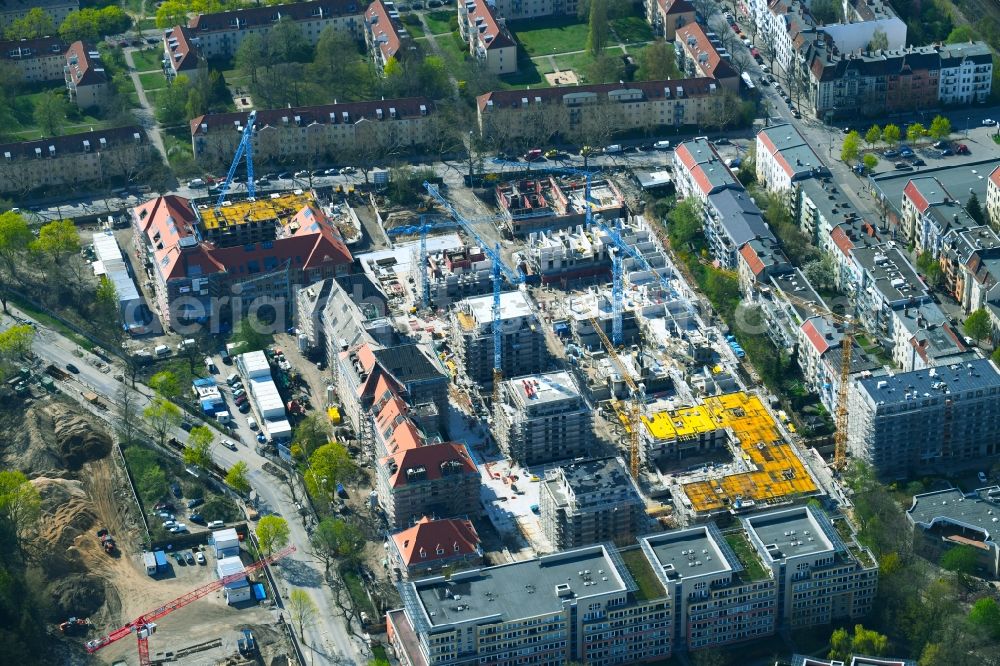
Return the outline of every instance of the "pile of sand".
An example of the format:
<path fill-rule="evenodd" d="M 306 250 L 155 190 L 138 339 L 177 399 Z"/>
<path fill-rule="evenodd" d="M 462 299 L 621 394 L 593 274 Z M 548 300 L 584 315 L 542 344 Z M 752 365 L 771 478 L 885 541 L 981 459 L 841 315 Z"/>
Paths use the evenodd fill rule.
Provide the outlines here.
<path fill-rule="evenodd" d="M 8 467 L 21 470 L 30 476 L 39 475 L 62 478 L 73 477 L 85 462 L 106 457 L 110 452 L 112 443 L 109 436 L 87 416 L 77 412 L 75 406 L 59 401 L 52 401 L 42 404 L 33 404 L 15 424 L 7 424 L 2 434 L 7 441 L 3 453 L 3 461 Z"/>

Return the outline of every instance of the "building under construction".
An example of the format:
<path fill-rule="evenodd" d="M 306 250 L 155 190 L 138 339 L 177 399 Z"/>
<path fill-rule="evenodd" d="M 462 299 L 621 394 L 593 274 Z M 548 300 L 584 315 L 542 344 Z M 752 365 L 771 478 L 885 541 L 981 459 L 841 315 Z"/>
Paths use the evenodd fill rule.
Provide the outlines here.
<path fill-rule="evenodd" d="M 729 448 L 740 472 L 714 477 L 709 471 L 707 478 L 683 484 L 679 507 L 698 518 L 726 511 L 740 512 L 786 502 L 819 492 L 816 485 L 791 445 L 784 440 L 774 419 L 757 396 L 740 392 L 705 398 L 699 405 L 674 410 L 652 413 L 642 417 L 644 442 L 642 453 L 650 465 L 716 449 Z"/>
<path fill-rule="evenodd" d="M 522 237 L 534 231 L 549 229 L 568 228 L 585 222 L 588 204 L 592 215 L 599 215 L 606 219 L 615 219 L 625 215 L 624 199 L 616 186 L 610 180 L 594 178 L 591 182 L 589 203 L 587 197 L 586 178 L 581 175 L 556 175 L 541 172 L 537 177 L 526 177 L 496 185 L 495 194 L 498 207 L 507 218 L 508 231 L 515 236 Z"/>
<path fill-rule="evenodd" d="M 454 302 L 472 296 L 483 295 L 492 291 L 491 268 L 492 264 L 480 247 L 465 246 L 458 248 L 441 250 L 436 252 L 428 252 L 426 271 L 410 270 L 419 295 L 423 293 L 422 280 L 427 278 L 430 305 L 436 308 L 445 307 Z M 410 266 L 416 269 L 420 268 L 418 262 L 411 262 Z"/>
<path fill-rule="evenodd" d="M 495 432 L 501 450 L 510 458 L 525 466 L 592 455 L 594 441 L 593 412 L 581 393 L 575 380 L 567 371 L 525 376 L 503 381 L 500 387 L 498 403 L 494 408 Z"/>
<path fill-rule="evenodd" d="M 500 309 L 502 368 L 504 377 L 514 377 L 541 372 L 548 363 L 548 355 L 541 323 L 526 293 L 518 290 L 500 294 Z M 468 378 L 482 386 L 493 387 L 494 346 L 493 327 L 493 295 L 466 298 L 456 304 L 451 314 L 451 333 L 453 348 L 462 360 Z"/>

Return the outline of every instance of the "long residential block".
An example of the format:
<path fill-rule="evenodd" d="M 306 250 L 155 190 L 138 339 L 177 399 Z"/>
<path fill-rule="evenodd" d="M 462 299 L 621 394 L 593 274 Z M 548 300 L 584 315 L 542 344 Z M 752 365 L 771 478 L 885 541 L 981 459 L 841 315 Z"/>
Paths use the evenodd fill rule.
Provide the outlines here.
<path fill-rule="evenodd" d="M 68 47 L 67 43 L 59 37 L 43 37 L 34 39 L 10 40 L 0 41 L 0 60 L 16 68 L 25 82 L 55 81 L 64 79 L 65 53 Z"/>

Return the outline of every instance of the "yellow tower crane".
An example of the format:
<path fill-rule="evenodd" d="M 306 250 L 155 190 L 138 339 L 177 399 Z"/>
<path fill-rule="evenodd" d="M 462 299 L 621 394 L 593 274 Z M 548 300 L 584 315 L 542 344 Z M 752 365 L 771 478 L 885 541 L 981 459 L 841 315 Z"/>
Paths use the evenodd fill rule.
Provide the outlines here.
<path fill-rule="evenodd" d="M 597 319 L 591 318 L 591 323 L 611 357 L 623 379 L 629 387 L 631 393 L 628 430 L 630 435 L 629 456 L 630 475 L 638 482 L 640 463 L 640 448 L 641 406 L 643 399 L 643 391 L 636 383 Z"/>

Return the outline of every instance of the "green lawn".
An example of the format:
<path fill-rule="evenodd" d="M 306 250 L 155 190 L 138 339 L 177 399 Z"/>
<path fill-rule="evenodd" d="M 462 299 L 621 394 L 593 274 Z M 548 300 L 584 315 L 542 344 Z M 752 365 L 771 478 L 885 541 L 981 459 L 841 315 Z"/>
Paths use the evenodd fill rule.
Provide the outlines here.
<path fill-rule="evenodd" d="M 768 577 L 768 574 L 756 553 L 753 547 L 743 533 L 733 533 L 725 535 L 725 540 L 733 550 L 741 563 L 745 567 L 744 575 L 750 580 L 759 580 Z"/>
<path fill-rule="evenodd" d="M 620 552 L 623 562 L 639 588 L 636 594 L 637 599 L 641 601 L 663 597 L 665 593 L 662 585 L 650 565 L 643 552 L 640 548 L 636 548 Z"/>
<path fill-rule="evenodd" d="M 427 13 L 423 17 L 431 33 L 435 35 L 449 33 L 453 30 L 452 23 L 457 27 L 457 15 L 455 11 L 447 10 L 441 10 Z"/>
<path fill-rule="evenodd" d="M 586 22 L 582 22 L 570 17 L 555 17 L 512 22 L 508 25 L 522 47 L 530 56 L 535 56 L 562 53 L 586 49 L 588 26 Z"/>
<path fill-rule="evenodd" d="M 144 30 L 156 29 L 155 18 L 146 18 L 138 22 L 139 29 Z"/>
<path fill-rule="evenodd" d="M 407 31 L 413 38 L 418 38 L 422 37 L 426 34 L 423 29 L 418 16 L 411 13 L 402 16 L 401 20 Z"/>
<path fill-rule="evenodd" d="M 156 48 L 153 49 L 133 52 L 133 57 L 137 71 L 142 72 L 162 72 L 162 64 L 163 50 Z"/>
<path fill-rule="evenodd" d="M 653 39 L 652 31 L 648 23 L 644 17 L 635 16 L 623 17 L 625 18 L 614 19 L 610 21 L 611 27 L 614 33 L 622 43 L 629 43 L 649 41 Z"/>
<path fill-rule="evenodd" d="M 11 134 L 23 140 L 40 138 L 44 133 L 35 121 L 34 114 L 36 103 L 45 95 L 55 92 L 65 97 L 65 91 L 62 85 L 33 85 L 16 97 L 12 104 L 10 120 L 6 128 Z M 73 103 L 66 101 L 66 114 L 56 131 L 57 136 L 87 131 L 92 127 L 96 130 L 110 127 L 113 123 L 105 119 L 84 113 Z"/>
<path fill-rule="evenodd" d="M 168 87 L 166 78 L 162 72 L 148 72 L 139 75 L 140 82 L 144 90 L 149 91 Z"/>
<path fill-rule="evenodd" d="M 524 54 L 519 53 L 518 70 L 515 74 L 504 75 L 499 77 L 504 88 L 519 88 L 527 86 L 542 87 L 550 87 L 542 74 L 550 72 L 551 68 L 546 60 L 533 61 Z"/>
<path fill-rule="evenodd" d="M 574 70 L 583 82 L 587 77 L 587 71 L 593 59 L 589 52 L 584 52 L 575 54 L 555 56 L 554 59 L 559 71 Z M 605 47 L 605 53 L 612 58 L 620 58 L 624 55 L 620 47 L 617 46 Z M 543 71 L 547 70 L 552 71 L 547 58 L 540 61 L 546 63 Z"/>

